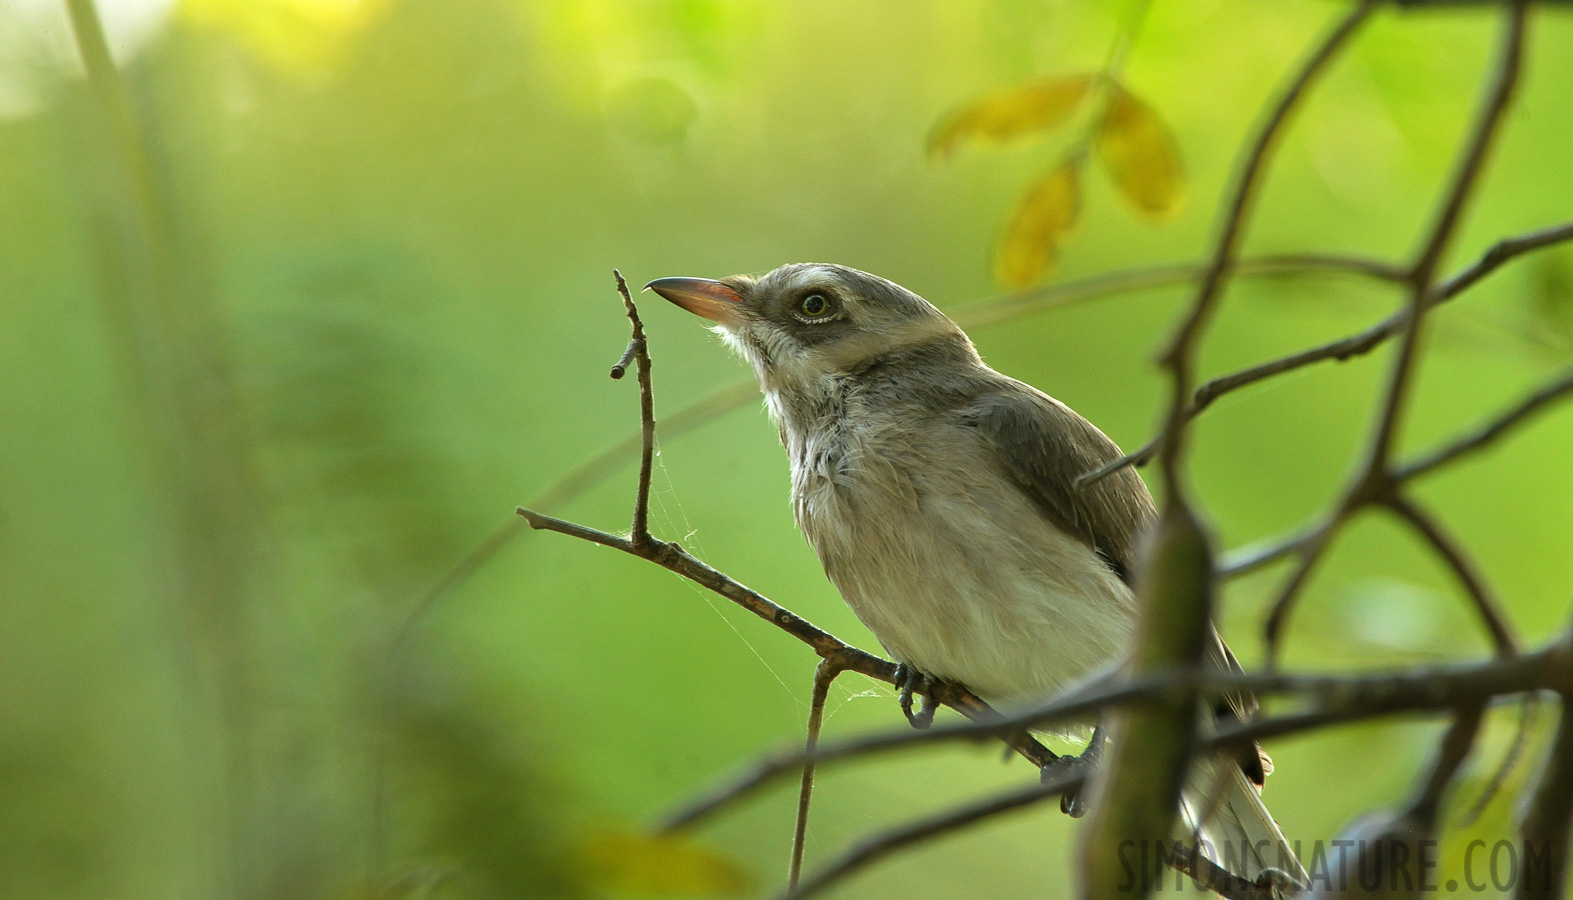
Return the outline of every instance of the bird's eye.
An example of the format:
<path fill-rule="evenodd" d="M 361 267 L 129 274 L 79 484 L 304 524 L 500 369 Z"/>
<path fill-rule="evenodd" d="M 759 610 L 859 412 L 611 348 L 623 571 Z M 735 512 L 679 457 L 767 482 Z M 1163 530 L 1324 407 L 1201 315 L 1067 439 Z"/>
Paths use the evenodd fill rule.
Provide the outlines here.
<path fill-rule="evenodd" d="M 812 319 L 823 318 L 832 312 L 833 308 L 831 300 L 823 294 L 815 293 L 806 296 L 798 303 L 798 310 L 802 317 Z"/>

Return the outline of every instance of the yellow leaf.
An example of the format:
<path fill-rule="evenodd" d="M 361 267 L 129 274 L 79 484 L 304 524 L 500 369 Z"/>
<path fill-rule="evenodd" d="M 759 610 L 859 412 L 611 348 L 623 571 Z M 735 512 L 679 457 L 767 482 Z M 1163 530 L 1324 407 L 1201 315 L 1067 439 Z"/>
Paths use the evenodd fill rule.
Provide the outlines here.
<path fill-rule="evenodd" d="M 998 144 L 1034 132 L 1057 127 L 1069 119 L 1095 83 L 1096 75 L 1077 74 L 1037 80 L 1018 87 L 986 94 L 951 112 L 938 123 L 929 136 L 927 145 L 930 156 L 950 156 L 963 141 L 971 140 Z"/>
<path fill-rule="evenodd" d="M 1185 200 L 1185 176 L 1177 142 L 1166 125 L 1151 108 L 1119 84 L 1111 84 L 1109 103 L 1096 130 L 1096 146 L 1100 157 L 1121 193 L 1142 213 L 1154 218 L 1166 217 L 1177 211 Z"/>
<path fill-rule="evenodd" d="M 615 831 L 601 831 L 585 836 L 576 849 L 576 859 L 590 884 L 605 891 L 638 895 L 739 895 L 750 889 L 750 879 L 735 863 L 681 835 L 646 835 Z"/>
<path fill-rule="evenodd" d="M 1034 284 L 1050 271 L 1059 247 L 1076 223 L 1080 208 L 1080 156 L 1062 163 L 1034 183 L 1013 214 L 996 248 L 995 269 L 998 279 L 1007 286 L 1017 288 Z"/>

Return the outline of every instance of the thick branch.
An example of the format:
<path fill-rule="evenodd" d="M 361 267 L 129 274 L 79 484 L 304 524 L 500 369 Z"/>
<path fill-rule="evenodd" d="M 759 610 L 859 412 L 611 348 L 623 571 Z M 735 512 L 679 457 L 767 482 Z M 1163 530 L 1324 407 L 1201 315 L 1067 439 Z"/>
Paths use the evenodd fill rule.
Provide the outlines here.
<path fill-rule="evenodd" d="M 1078 864 L 1082 897 L 1114 897 L 1131 892 L 1122 875 L 1130 866 L 1121 851 L 1135 841 L 1137 846 L 1154 846 L 1172 836 L 1183 785 L 1195 750 L 1198 696 L 1194 688 L 1176 690 L 1148 702 L 1130 703 L 1104 714 L 1111 723 L 1108 754 L 1091 804 L 1091 818 L 1082 835 Z M 1165 507 L 1138 580 L 1139 620 L 1131 668 L 1138 674 L 1194 669 L 1201 661 L 1211 635 L 1213 568 L 1209 543 L 1202 528 L 1182 502 L 1171 502 Z M 1143 871 L 1138 876 L 1145 884 L 1154 873 Z"/>

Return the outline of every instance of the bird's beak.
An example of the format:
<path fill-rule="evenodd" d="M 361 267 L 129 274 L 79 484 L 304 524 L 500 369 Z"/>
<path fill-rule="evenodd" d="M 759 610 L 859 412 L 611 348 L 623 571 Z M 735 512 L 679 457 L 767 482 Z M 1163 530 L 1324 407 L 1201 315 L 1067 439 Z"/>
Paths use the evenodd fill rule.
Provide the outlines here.
<path fill-rule="evenodd" d="M 737 325 L 741 320 L 740 307 L 743 299 L 735 290 L 721 282 L 702 278 L 672 277 L 654 280 L 646 285 L 644 290 L 652 291 L 688 311 L 723 325 Z"/>

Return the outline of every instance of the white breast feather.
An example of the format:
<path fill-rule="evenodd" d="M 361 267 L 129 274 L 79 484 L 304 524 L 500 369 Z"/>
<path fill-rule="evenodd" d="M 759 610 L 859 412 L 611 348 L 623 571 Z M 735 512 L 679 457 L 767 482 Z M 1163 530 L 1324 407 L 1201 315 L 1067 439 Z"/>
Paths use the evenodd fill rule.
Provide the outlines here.
<path fill-rule="evenodd" d="M 1112 660 L 1129 642 L 1135 602 L 1128 588 L 1090 548 L 1051 525 L 1025 495 L 994 472 L 968 472 L 945 467 L 943 484 L 917 482 L 915 460 L 980 458 L 942 442 L 968 439 L 966 434 L 904 432 L 899 437 L 867 428 L 861 433 L 836 438 L 810 431 L 793 438 L 793 500 L 797 520 L 847 602 L 893 656 L 930 674 L 959 681 L 992 702 L 1009 703 L 1049 697 Z"/>

